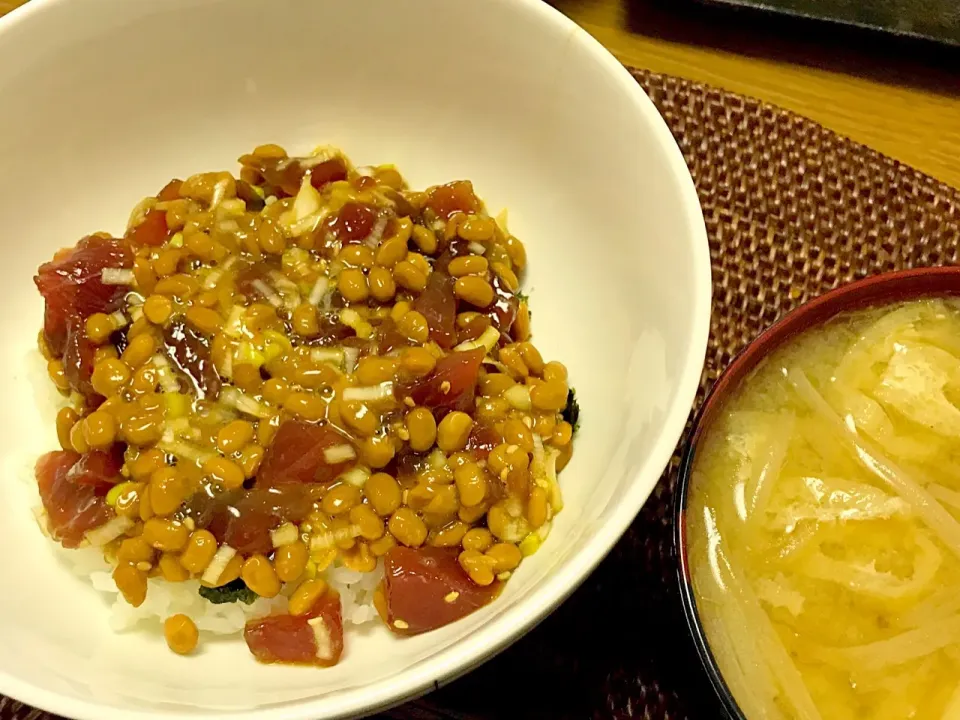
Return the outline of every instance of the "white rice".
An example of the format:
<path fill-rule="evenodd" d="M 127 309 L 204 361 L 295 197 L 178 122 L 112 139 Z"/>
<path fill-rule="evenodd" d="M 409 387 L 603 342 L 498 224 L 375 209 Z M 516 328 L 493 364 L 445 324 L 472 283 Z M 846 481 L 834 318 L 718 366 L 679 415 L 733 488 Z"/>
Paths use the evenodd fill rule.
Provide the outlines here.
<path fill-rule="evenodd" d="M 356 625 L 363 625 L 373 621 L 379 616 L 373 604 L 374 593 L 383 575 L 382 563 L 377 566 L 376 570 L 370 573 L 361 573 L 342 566 L 329 569 L 324 576 L 328 583 L 340 593 L 344 622 Z"/>
<path fill-rule="evenodd" d="M 123 599 L 112 577 L 112 567 L 104 560 L 101 549 L 91 547 L 67 550 L 57 546 L 58 554 L 76 575 L 88 580 L 110 605 L 110 627 L 119 633 L 136 629 L 160 630 L 166 618 L 179 613 L 189 616 L 200 630 L 219 635 L 240 634 L 249 619 L 286 611 L 287 595 L 294 588 L 286 587 L 280 595 L 272 599 L 260 598 L 250 605 L 239 602 L 219 604 L 210 603 L 199 595 L 200 584 L 196 579 L 173 584 L 159 578 L 149 578 L 146 600 L 136 609 Z M 331 567 L 322 577 L 340 594 L 344 625 L 359 626 L 374 622 L 378 616 L 373 604 L 373 596 L 382 576 L 382 564 L 372 573 L 360 573 L 345 567 Z"/>

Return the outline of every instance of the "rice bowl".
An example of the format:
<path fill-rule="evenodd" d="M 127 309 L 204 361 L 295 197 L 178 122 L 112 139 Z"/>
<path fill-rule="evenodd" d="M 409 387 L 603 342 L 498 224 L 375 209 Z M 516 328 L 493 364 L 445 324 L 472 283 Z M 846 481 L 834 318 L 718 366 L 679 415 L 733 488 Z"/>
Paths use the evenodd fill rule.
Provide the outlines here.
<path fill-rule="evenodd" d="M 564 490 L 565 506 L 543 548 L 523 562 L 495 603 L 427 636 L 399 639 L 374 623 L 363 629 L 338 666 L 324 670 L 258 665 L 233 641 L 205 643 L 202 652 L 185 659 L 170 653 L 159 633 L 111 632 L 105 597 L 64 570 L 31 515 L 27 483 L 0 486 L 5 513 L 0 535 L 20 549 L 4 559 L 5 572 L 34 580 L 0 599 L 5 648 L 0 654 L 0 692 L 64 716 L 102 720 L 209 716 L 263 720 L 353 716 L 398 702 L 463 672 L 502 648 L 544 616 L 588 574 L 631 520 L 656 481 L 681 431 L 702 365 L 709 309 L 709 265 L 702 216 L 683 160 L 661 119 L 632 79 L 595 41 L 544 4 L 502 0 L 480 5 L 419 1 L 401 10 L 394 4 L 278 3 L 266 15 L 258 3 L 139 3 L 118 2 L 92 12 L 69 2 L 37 0 L 0 21 L 0 92 L 19 101 L 2 105 L 0 131 L 10 172 L 0 179 L 0 218 L 6 231 L 8 280 L 0 290 L 8 307 L 24 307 L 6 326 L 4 456 L 10 477 L 30 477 L 33 461 L 58 443 L 50 423 L 56 406 L 36 390 L 46 383 L 36 362 L 35 340 L 43 309 L 29 278 L 59 247 L 98 227 L 120 235 L 130 208 L 171 179 L 214 168 L 233 168 L 238 153 L 268 139 L 302 154 L 324 140 L 344 149 L 358 166 L 393 160 L 416 188 L 469 177 L 492 209 L 510 208 L 509 228 L 527 243 L 532 268 L 525 283 L 539 312 L 534 325 L 544 353 L 565 360 L 584 408 L 606 408 L 585 422 Z M 58 178 L 57 212 L 43 211 L 40 194 L 21 191 L 49 174 Z M 254 63 L 235 51 L 237 39 L 254 33 L 271 63 Z M 472 77 L 475 95 L 486 98 L 484 113 L 448 89 L 464 76 Z M 157 103 L 157 87 L 168 87 L 171 72 L 181 79 L 178 104 Z M 360 35 L 369 51 L 358 63 L 339 63 Z M 337 73 L 277 73 L 275 67 L 340 67 Z M 318 46 L 316 27 L 339 28 Z M 171 36 L 182 38 L 182 53 L 169 53 Z M 124 113 L 102 113 L 123 97 Z M 456 38 L 440 30 L 453 24 L 463 29 Z M 60 598 L 70 598 L 70 617 L 63 615 Z M 434 42 L 409 43 L 426 32 Z"/>

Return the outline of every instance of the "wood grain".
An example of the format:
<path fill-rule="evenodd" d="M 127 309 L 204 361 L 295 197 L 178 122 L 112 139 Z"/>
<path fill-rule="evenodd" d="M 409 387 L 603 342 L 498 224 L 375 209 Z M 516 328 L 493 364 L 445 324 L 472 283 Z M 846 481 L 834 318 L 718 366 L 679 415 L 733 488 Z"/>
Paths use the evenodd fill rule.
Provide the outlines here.
<path fill-rule="evenodd" d="M 14 9 L 24 4 L 28 0 L 0 0 L 0 16 L 10 12 Z"/>
<path fill-rule="evenodd" d="M 556 0 L 553 4 L 593 35 L 625 64 L 703 82 L 769 102 L 804 115 L 836 131 L 955 186 L 960 186 L 960 51 L 881 35 L 761 14 L 719 10 L 686 0 Z"/>

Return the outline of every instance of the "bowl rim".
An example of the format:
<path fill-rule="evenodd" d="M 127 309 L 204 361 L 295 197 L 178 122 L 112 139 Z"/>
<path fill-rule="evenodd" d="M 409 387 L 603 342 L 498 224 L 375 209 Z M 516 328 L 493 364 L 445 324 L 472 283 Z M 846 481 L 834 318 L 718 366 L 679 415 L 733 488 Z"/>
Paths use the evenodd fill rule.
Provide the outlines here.
<path fill-rule="evenodd" d="M 543 0 L 486 0 L 528 15 L 545 27 L 545 32 L 565 35 L 571 45 L 578 45 L 631 102 L 633 111 L 666 155 L 666 180 L 675 185 L 682 202 L 683 221 L 690 234 L 693 315 L 688 347 L 675 367 L 677 382 L 675 401 L 667 410 L 642 472 L 638 471 L 602 529 L 592 534 L 559 572 L 549 576 L 527 597 L 470 636 L 436 656 L 424 659 L 366 687 L 354 687 L 284 704 L 239 710 L 156 708 L 148 710 L 126 710 L 88 700 L 79 700 L 0 671 L 0 692 L 45 711 L 82 720 L 195 720 L 202 717 L 223 720 L 330 720 L 359 717 L 396 706 L 450 682 L 497 654 L 540 622 L 587 578 L 628 528 L 654 488 L 674 452 L 686 424 L 698 388 L 706 354 L 710 323 L 712 283 L 709 243 L 699 197 L 680 148 L 653 102 L 624 66 L 592 35 Z M 33 0 L 0 19 L 0 38 L 39 13 L 52 12 L 73 0 Z M 146 5 L 154 0 L 138 0 Z"/>
<path fill-rule="evenodd" d="M 793 309 L 762 332 L 737 354 L 708 392 L 694 419 L 691 433 L 682 451 L 672 513 L 674 520 L 674 550 L 678 559 L 677 575 L 684 618 L 697 654 L 727 720 L 748 720 L 736 701 L 720 670 L 705 633 L 692 585 L 686 539 L 686 509 L 698 444 L 729 395 L 739 387 L 742 380 L 772 353 L 803 332 L 823 324 L 841 313 L 894 302 L 960 295 L 960 266 L 936 266 L 885 272 L 859 279 L 830 290 Z"/>

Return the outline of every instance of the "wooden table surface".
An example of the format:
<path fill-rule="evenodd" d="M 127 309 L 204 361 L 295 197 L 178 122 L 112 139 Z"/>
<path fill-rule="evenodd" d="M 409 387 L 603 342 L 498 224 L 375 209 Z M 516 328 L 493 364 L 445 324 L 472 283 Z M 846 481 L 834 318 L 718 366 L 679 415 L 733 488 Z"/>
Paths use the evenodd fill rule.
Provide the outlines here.
<path fill-rule="evenodd" d="M 755 97 L 808 116 L 825 126 L 925 172 L 956 187 L 960 187 L 960 49 L 900 40 L 876 33 L 841 28 L 760 13 L 715 9 L 691 0 L 551 0 L 553 4 L 597 38 L 623 63 L 719 86 L 727 90 Z"/>

